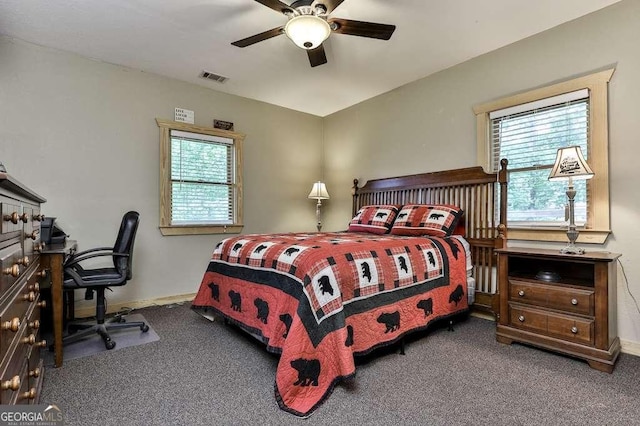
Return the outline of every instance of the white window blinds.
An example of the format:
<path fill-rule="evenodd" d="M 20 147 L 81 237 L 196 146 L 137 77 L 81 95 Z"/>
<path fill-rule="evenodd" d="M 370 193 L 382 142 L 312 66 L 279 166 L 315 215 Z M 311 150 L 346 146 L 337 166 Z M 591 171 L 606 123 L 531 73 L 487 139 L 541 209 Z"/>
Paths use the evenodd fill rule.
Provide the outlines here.
<path fill-rule="evenodd" d="M 491 158 L 494 171 L 499 169 L 500 158 L 508 158 L 509 164 L 508 212 L 509 223 L 513 225 L 540 226 L 561 226 L 565 223 L 566 182 L 551 182 L 547 180 L 549 172 L 555 161 L 557 149 L 578 144 L 588 159 L 589 153 L 588 139 L 589 131 L 589 91 L 585 89 L 508 108 L 490 113 Z M 587 222 L 587 212 L 588 194 L 586 181 L 575 182 L 578 193 L 576 197 L 576 223 L 583 224 Z"/>
<path fill-rule="evenodd" d="M 235 176 L 235 165 L 233 139 L 181 131 L 171 130 L 171 223 L 180 225 L 189 224 L 230 224 L 234 222 Z"/>

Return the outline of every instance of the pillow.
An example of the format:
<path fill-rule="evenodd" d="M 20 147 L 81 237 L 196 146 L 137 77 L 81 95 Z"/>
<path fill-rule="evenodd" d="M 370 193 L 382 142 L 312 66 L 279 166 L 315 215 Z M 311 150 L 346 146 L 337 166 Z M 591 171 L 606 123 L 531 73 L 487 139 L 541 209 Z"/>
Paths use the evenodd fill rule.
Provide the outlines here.
<path fill-rule="evenodd" d="M 355 232 L 364 232 L 376 234 L 385 234 L 389 232 L 398 213 L 398 206 L 392 205 L 369 205 L 361 208 L 354 217 L 349 224 L 348 231 Z"/>
<path fill-rule="evenodd" d="M 409 235 L 413 236 L 422 235 L 427 235 L 439 237 L 451 236 L 462 216 L 463 212 L 459 207 L 445 204 L 425 205 L 408 204 L 403 206 L 402 210 L 398 214 L 391 230 L 391 234 L 400 235 Z"/>

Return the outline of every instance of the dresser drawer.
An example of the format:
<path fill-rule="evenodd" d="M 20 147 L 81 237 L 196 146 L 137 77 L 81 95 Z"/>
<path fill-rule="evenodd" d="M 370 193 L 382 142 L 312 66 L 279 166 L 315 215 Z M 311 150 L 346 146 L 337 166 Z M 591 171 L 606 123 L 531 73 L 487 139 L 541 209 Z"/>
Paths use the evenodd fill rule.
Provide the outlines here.
<path fill-rule="evenodd" d="M 594 291 L 589 289 L 581 289 L 579 288 L 528 282 L 509 278 L 509 300 L 562 311 L 569 313 L 573 313 L 585 315 L 594 315 Z"/>
<path fill-rule="evenodd" d="M 4 295 L 8 291 L 24 272 L 26 268 L 22 266 L 19 262 L 23 262 L 22 257 L 22 248 L 20 244 L 14 244 L 1 250 L 0 251 L 0 295 Z"/>
<path fill-rule="evenodd" d="M 509 322 L 512 327 L 544 334 L 565 340 L 585 344 L 594 344 L 594 320 L 570 315 L 565 315 L 514 304 L 510 306 L 510 313 Z"/>
<path fill-rule="evenodd" d="M 26 329 L 23 325 L 11 345 L 9 352 L 10 356 L 6 357 L 1 364 L 4 367 L 0 377 L 0 404 L 11 404 L 16 402 L 19 393 L 24 383 L 25 369 L 27 365 L 27 361 L 26 357 L 29 346 L 24 342 Z"/>
<path fill-rule="evenodd" d="M 18 204 L 14 204 L 3 200 L 0 204 L 0 209 L 2 213 L 2 220 L 1 233 L 3 234 L 20 230 L 22 229 L 22 222 L 20 217 L 22 214 L 22 207 Z"/>
<path fill-rule="evenodd" d="M 26 327 L 24 324 L 27 319 L 27 313 L 31 309 L 40 309 L 36 306 L 39 296 L 39 292 L 36 286 L 38 277 L 32 273 L 28 281 L 23 283 L 20 289 L 11 300 L 6 303 L 4 308 L 0 313 L 0 361 L 8 353 L 13 341 L 19 338 L 19 333 L 24 332 Z M 29 327 L 26 334 L 28 335 L 32 333 Z"/>

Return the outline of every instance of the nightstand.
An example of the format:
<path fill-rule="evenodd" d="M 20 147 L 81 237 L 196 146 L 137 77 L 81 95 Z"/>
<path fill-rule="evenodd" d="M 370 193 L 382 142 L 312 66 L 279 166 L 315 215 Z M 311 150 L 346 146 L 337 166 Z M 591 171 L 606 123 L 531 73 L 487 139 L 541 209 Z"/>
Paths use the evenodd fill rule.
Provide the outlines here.
<path fill-rule="evenodd" d="M 515 341 L 555 351 L 587 361 L 592 368 L 611 373 L 620 352 L 620 342 L 617 335 L 616 318 L 616 260 L 621 254 L 602 252 L 588 252 L 582 255 L 562 254 L 557 250 L 525 248 L 497 249 L 500 311 L 496 337 L 499 342 L 509 344 Z"/>

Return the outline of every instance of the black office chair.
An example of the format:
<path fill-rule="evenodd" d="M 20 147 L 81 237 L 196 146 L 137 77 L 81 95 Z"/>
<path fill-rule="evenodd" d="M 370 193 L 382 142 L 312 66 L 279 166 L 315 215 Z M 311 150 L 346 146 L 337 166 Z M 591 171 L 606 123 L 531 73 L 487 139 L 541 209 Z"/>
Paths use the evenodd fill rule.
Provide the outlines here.
<path fill-rule="evenodd" d="M 117 238 L 113 247 L 101 247 L 79 252 L 69 257 L 64 263 L 64 281 L 63 286 L 66 293 L 70 293 L 73 300 L 73 290 L 84 289 L 89 296 L 95 291 L 96 295 L 96 324 L 90 324 L 68 323 L 69 335 L 63 339 L 63 345 L 78 341 L 95 332 L 101 336 L 107 349 L 113 349 L 116 345 L 109 335 L 108 330 L 138 327 L 145 333 L 150 329 L 144 322 L 128 322 L 121 316 L 116 316 L 113 320 L 105 322 L 106 307 L 105 288 L 124 285 L 132 276 L 132 259 L 135 237 L 139 221 L 139 214 L 134 211 L 129 211 L 123 217 Z M 113 258 L 113 267 L 108 267 L 89 269 L 85 269 L 79 264 L 88 259 L 106 256 Z M 85 297 L 89 301 L 92 297 Z"/>

